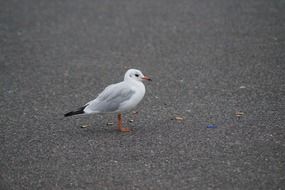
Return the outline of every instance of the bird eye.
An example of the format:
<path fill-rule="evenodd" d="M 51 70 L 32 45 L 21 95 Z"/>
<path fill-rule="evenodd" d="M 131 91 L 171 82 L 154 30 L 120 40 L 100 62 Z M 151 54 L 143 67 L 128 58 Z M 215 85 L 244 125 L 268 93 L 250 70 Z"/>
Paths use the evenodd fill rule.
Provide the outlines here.
<path fill-rule="evenodd" d="M 135 74 L 136 77 L 139 77 L 139 74 Z"/>

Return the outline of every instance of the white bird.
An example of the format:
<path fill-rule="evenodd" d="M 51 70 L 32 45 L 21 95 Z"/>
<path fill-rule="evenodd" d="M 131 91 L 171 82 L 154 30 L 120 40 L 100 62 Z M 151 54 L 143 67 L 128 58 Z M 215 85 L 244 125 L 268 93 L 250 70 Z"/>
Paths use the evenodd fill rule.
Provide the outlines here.
<path fill-rule="evenodd" d="M 122 132 L 127 132 L 131 130 L 128 128 L 123 128 L 122 123 L 122 112 L 126 112 L 129 111 L 138 105 L 138 104 L 143 98 L 145 94 L 145 87 L 142 81 L 146 80 L 151 81 L 151 79 L 143 74 L 140 70 L 134 69 L 129 69 L 125 74 L 123 81 L 118 83 L 107 86 L 97 97 L 97 98 L 87 103 L 75 111 L 71 111 L 63 115 L 66 117 L 79 114 L 111 113 L 112 112 L 118 113 L 118 129 Z"/>

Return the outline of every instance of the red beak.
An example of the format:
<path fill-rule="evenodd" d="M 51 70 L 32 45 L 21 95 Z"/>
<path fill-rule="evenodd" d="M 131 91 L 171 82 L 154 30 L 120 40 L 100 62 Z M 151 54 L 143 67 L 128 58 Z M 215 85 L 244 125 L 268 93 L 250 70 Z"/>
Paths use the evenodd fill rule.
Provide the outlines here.
<path fill-rule="evenodd" d="M 147 77 L 149 76 L 146 76 L 142 77 L 142 79 L 150 81 L 152 81 L 151 78 Z"/>

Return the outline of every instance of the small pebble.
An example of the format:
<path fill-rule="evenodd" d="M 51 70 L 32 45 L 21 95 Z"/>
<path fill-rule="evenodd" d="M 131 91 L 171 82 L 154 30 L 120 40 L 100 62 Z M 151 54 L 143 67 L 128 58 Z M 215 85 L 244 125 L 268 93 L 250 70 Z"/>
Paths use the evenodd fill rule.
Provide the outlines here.
<path fill-rule="evenodd" d="M 133 119 L 129 119 L 130 124 L 131 123 L 135 121 Z"/>
<path fill-rule="evenodd" d="M 82 125 L 81 128 L 85 128 L 89 127 L 89 125 Z"/>
<path fill-rule="evenodd" d="M 107 126 L 113 125 L 115 123 L 111 122 L 109 122 L 108 121 Z"/>
<path fill-rule="evenodd" d="M 177 116 L 175 118 L 177 122 L 181 122 L 185 119 L 184 118 Z"/>
<path fill-rule="evenodd" d="M 183 120 L 183 118 L 178 116 L 176 116 L 175 119 L 178 120 Z"/>
<path fill-rule="evenodd" d="M 245 114 L 244 113 L 244 112 L 237 112 L 235 113 L 236 117 L 240 117 Z"/>

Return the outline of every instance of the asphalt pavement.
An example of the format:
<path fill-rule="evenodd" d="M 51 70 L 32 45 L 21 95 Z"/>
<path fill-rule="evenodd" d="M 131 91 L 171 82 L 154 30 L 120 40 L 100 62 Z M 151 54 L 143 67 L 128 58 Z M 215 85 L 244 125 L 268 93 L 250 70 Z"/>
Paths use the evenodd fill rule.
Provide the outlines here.
<path fill-rule="evenodd" d="M 79 1 L 74 0 L 64 1 L 32 0 L 26 1 L 10 0 L 0 2 L 0 145 L 0 189 L 7 190 L 56 189 L 186 189 L 285 189 L 285 131 L 284 126 L 285 82 L 285 3 L 281 0 L 222 0 L 218 1 L 204 0 L 165 1 L 161 0 Z M 124 124 L 134 129 L 129 133 L 121 133 L 116 130 L 116 114 L 80 116 L 64 118 L 63 114 L 93 99 L 108 85 L 123 80 L 123 75 L 128 68 L 136 68 L 152 78 L 153 82 L 146 82 L 146 96 L 137 108 L 138 114 L 128 113 L 124 115 Z M 81 128 L 83 124 L 89 124 L 89 127 Z M 106 124 L 113 121 L 113 125 Z"/>

